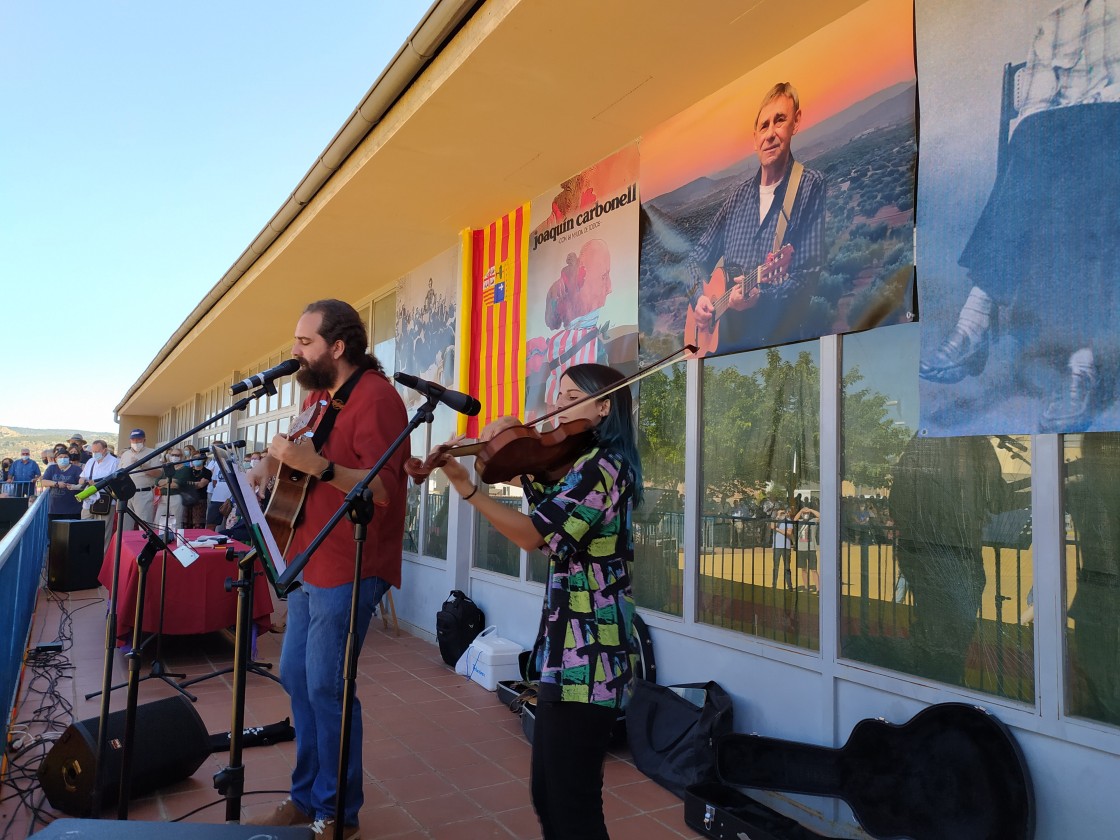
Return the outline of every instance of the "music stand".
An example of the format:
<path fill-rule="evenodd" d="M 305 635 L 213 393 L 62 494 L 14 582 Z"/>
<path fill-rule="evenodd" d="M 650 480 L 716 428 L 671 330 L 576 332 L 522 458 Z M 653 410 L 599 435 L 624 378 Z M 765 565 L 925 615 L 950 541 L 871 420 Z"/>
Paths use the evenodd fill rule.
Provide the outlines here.
<path fill-rule="evenodd" d="M 235 457 L 231 457 L 224 444 L 215 443 L 212 447 L 216 462 L 229 487 L 234 507 L 249 525 L 251 549 L 237 557 L 239 572 L 237 582 L 227 580 L 227 587 L 237 588 L 238 599 L 233 666 L 182 683 L 188 685 L 228 673 L 233 673 L 233 702 L 230 734 L 229 765 L 214 775 L 214 786 L 226 800 L 226 822 L 240 821 L 241 800 L 244 790 L 244 767 L 242 759 L 247 674 L 251 672 L 278 682 L 278 678 L 268 671 L 273 665 L 255 661 L 250 653 L 253 616 L 253 580 L 261 572 L 254 570 L 254 562 L 259 555 L 272 573 L 272 584 L 276 582 L 275 563 L 283 564 L 279 550 L 267 525 L 262 529 L 257 523 L 266 523 L 255 493 Z"/>

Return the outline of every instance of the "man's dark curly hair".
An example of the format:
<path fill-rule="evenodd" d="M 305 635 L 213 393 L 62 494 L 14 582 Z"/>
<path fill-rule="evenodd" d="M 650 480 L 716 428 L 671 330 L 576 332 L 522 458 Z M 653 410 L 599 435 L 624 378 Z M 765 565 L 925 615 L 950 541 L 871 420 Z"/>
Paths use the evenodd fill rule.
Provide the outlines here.
<path fill-rule="evenodd" d="M 383 373 L 383 367 L 377 358 L 365 350 L 368 345 L 368 336 L 364 325 L 358 313 L 349 303 L 336 299 L 324 299 L 307 304 L 303 314 L 318 313 L 322 316 L 319 332 L 329 346 L 340 339 L 345 347 L 343 359 L 361 369 L 371 368 Z"/>

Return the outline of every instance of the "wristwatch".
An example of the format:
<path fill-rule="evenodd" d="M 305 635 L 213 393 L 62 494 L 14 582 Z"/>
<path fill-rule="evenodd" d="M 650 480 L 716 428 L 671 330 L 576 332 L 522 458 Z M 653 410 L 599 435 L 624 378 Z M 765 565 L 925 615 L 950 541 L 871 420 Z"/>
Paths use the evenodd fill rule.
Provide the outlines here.
<path fill-rule="evenodd" d="M 335 475 L 335 464 L 329 460 L 328 463 L 324 470 L 319 475 L 319 481 L 326 482 L 332 481 Z"/>

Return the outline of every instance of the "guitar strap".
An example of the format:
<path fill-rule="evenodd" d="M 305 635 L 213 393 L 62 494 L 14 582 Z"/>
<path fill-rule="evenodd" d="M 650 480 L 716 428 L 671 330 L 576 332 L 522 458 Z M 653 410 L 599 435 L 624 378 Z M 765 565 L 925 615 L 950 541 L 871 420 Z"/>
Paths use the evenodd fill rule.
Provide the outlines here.
<path fill-rule="evenodd" d="M 785 236 L 798 190 L 804 167 L 799 161 L 794 160 L 792 166 L 781 211 L 775 232 L 772 254 L 778 252 L 783 245 Z"/>
<path fill-rule="evenodd" d="M 367 370 L 363 368 L 354 372 L 336 393 L 329 403 L 314 431 L 312 439 L 316 452 L 321 452 L 324 445 L 335 423 L 338 413 L 345 405 L 358 381 Z"/>

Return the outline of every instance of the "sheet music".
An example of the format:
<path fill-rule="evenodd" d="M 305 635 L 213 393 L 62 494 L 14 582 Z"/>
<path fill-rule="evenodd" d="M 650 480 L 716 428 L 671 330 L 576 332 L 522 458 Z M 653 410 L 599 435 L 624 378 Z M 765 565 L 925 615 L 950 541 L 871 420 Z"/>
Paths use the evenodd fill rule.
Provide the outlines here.
<path fill-rule="evenodd" d="M 260 501 L 249 482 L 248 477 L 235 457 L 230 457 L 223 445 L 215 445 L 213 449 L 219 462 L 219 468 L 225 467 L 228 482 L 232 476 L 231 491 L 239 495 L 244 511 L 249 516 L 249 526 L 260 538 L 266 554 L 265 566 L 274 570 L 277 578 L 287 569 L 286 564 L 265 517 Z"/>

